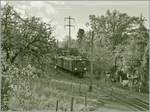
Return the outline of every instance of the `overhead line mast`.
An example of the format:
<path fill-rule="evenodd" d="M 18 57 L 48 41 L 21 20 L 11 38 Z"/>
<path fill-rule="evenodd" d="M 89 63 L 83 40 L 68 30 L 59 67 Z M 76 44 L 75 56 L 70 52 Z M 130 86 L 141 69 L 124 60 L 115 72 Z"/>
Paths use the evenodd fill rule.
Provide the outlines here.
<path fill-rule="evenodd" d="M 69 35 L 68 46 L 67 45 L 68 49 L 71 45 L 71 27 L 73 27 L 75 26 L 71 24 L 71 20 L 75 20 L 76 19 L 72 18 L 69 16 L 70 17 L 66 17 L 65 20 L 68 20 L 68 24 L 64 26 L 66 27 L 64 28 L 68 27 L 69 31 L 69 34 L 68 37 Z"/>

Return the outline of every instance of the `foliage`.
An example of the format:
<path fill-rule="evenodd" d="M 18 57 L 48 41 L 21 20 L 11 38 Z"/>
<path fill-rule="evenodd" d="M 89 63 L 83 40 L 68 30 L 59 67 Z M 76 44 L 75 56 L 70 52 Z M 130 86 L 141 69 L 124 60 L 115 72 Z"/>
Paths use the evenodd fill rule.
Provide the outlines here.
<path fill-rule="evenodd" d="M 90 20 L 90 23 L 91 27 L 95 33 L 95 37 L 98 38 L 104 38 L 103 43 L 104 44 L 107 46 L 109 46 L 110 49 L 114 50 L 117 45 L 120 44 L 124 44 L 126 39 L 128 39 L 128 35 L 133 29 L 131 28 L 136 27 L 136 26 L 139 20 L 139 18 L 137 17 L 131 17 L 129 16 L 125 13 L 120 13 L 120 12 L 115 10 L 112 12 L 109 11 L 109 9 L 104 17 L 103 15 L 99 17 L 100 16 L 96 17 L 95 15 L 91 15 L 89 16 Z"/>
<path fill-rule="evenodd" d="M 7 62 L 11 63 L 15 63 L 15 62 L 20 64 L 21 63 L 16 61 L 22 61 L 23 65 L 27 65 L 28 63 L 25 62 L 32 62 L 38 63 L 41 57 L 45 55 L 52 52 L 55 44 L 55 39 L 52 35 L 52 32 L 53 30 L 50 24 L 48 24 L 41 22 L 39 18 L 31 17 L 33 18 L 26 18 L 24 19 L 20 17 L 18 13 L 14 11 L 12 7 L 8 5 L 6 5 L 3 10 L 2 15 L 2 37 L 3 35 L 2 42 L 2 49 L 4 52 L 4 57 L 5 57 Z"/>
<path fill-rule="evenodd" d="M 77 37 L 79 45 L 81 45 L 81 43 L 84 37 L 84 29 L 79 28 L 77 35 Z"/>
<path fill-rule="evenodd" d="M 1 102 L 5 104 L 4 105 L 10 106 L 11 102 L 10 104 L 11 100 L 10 99 L 15 99 L 16 104 L 17 102 L 18 107 L 22 107 L 22 109 L 25 104 L 25 101 L 30 100 L 32 100 L 33 91 L 32 93 L 33 88 L 32 87 L 34 79 L 35 81 L 38 77 L 38 73 L 41 73 L 41 71 L 37 71 L 36 68 L 32 67 L 30 66 L 32 65 L 28 65 L 28 66 L 21 69 L 16 67 L 16 66 L 11 65 L 10 67 L 9 65 L 9 70 L 8 70 L 5 72 L 3 72 L 3 76 L 2 78 L 6 81 L 3 81 L 3 84 L 8 84 L 7 86 L 5 85 L 1 86 L 4 87 L 2 90 L 2 99 L 3 97 L 5 102 Z M 7 95 L 5 92 L 6 88 L 8 89 L 7 91 Z M 2 106 L 2 110 L 4 110 L 7 108 L 3 108 L 3 104 Z M 4 94 L 5 96 L 4 98 L 3 96 Z M 8 99 L 6 99 L 7 97 Z"/>
<path fill-rule="evenodd" d="M 90 25 L 91 29 L 90 31 L 86 32 L 85 31 L 85 35 L 82 39 L 83 41 L 82 45 L 84 50 L 90 56 L 91 43 L 91 31 L 94 31 L 94 53 L 93 55 L 95 60 L 94 63 L 94 71 L 96 72 L 100 72 L 97 74 L 99 74 L 103 71 L 113 71 L 112 74 L 119 70 L 123 70 L 125 72 L 130 74 L 131 75 L 137 75 L 139 76 L 141 81 L 146 83 L 146 81 L 148 77 L 148 70 L 147 73 L 143 66 L 145 66 L 145 68 L 148 68 L 148 57 L 148 38 L 149 36 L 147 28 L 144 26 L 145 18 L 141 15 L 140 17 L 130 16 L 125 13 L 120 13 L 119 11 L 115 10 L 111 12 L 108 10 L 105 15 L 99 16 L 91 15 L 89 16 L 90 22 L 86 24 Z"/>
<path fill-rule="evenodd" d="M 34 17 L 28 18 L 29 17 L 24 18 L 20 16 L 20 14 L 15 11 L 12 6 L 11 6 L 7 4 L 1 9 L 2 11 L 2 18 L 1 22 L 2 34 L 2 56 L 3 54 L 2 61 L 2 70 L 3 74 L 2 79 L 2 110 L 8 110 L 9 108 L 7 102 L 5 106 L 5 100 L 9 103 L 9 99 L 13 96 L 9 94 L 15 93 L 18 94 L 17 98 L 20 99 L 24 99 L 23 96 L 18 96 L 20 95 L 27 94 L 31 92 L 29 88 L 28 87 L 30 86 L 33 79 L 38 76 L 38 78 L 42 74 L 44 77 L 44 72 L 48 71 L 51 62 L 51 58 L 54 57 L 55 53 L 55 48 L 56 44 L 55 39 L 53 35 L 52 36 L 54 28 L 49 24 L 43 22 L 38 18 Z M 37 72 L 40 71 L 41 69 L 41 72 Z"/>

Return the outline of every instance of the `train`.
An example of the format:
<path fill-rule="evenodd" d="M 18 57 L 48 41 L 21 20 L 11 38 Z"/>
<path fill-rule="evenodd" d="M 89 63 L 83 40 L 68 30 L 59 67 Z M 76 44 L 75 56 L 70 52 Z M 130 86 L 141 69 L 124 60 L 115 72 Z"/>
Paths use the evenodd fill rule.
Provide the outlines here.
<path fill-rule="evenodd" d="M 71 52 L 66 52 L 64 49 L 63 54 L 62 52 L 60 56 L 60 52 L 59 50 L 59 54 L 56 58 L 55 63 L 55 68 L 60 68 L 64 70 L 72 73 L 80 77 L 84 77 L 86 73 L 87 72 L 89 67 L 87 66 L 89 66 L 89 62 L 87 58 L 77 55 L 72 54 L 68 54 Z"/>

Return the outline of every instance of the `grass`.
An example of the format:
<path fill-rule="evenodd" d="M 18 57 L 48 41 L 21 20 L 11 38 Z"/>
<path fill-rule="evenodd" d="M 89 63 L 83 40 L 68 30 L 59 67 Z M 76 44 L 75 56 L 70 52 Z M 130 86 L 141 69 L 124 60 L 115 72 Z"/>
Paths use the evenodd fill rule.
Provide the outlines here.
<path fill-rule="evenodd" d="M 31 95 L 28 97 L 24 98 L 20 98 L 20 100 L 23 100 L 21 105 L 18 97 L 12 96 L 10 101 L 9 106 L 11 110 L 50 110 L 55 111 L 56 107 L 56 102 L 58 99 L 59 105 L 59 110 L 70 110 L 71 102 L 71 98 L 74 97 L 74 109 L 75 111 L 84 110 L 85 106 L 85 95 L 87 99 L 87 106 L 88 110 L 93 109 L 93 111 L 102 107 L 120 109 L 128 109 L 126 108 L 122 105 L 117 102 L 113 101 L 110 100 L 110 96 L 109 96 L 103 92 L 103 88 L 107 88 L 109 89 L 111 87 L 110 84 L 105 84 L 103 80 L 100 81 L 94 80 L 94 88 L 92 92 L 88 92 L 89 86 L 89 79 L 87 78 L 79 78 L 68 73 L 61 71 L 57 71 L 57 72 L 52 69 L 49 73 L 50 74 L 43 75 L 43 76 L 32 81 L 31 89 L 30 91 Z M 121 91 L 119 92 L 124 93 L 124 91 L 119 89 L 117 90 L 116 88 L 116 91 Z M 95 88 L 98 88 L 102 91 L 100 91 Z"/>

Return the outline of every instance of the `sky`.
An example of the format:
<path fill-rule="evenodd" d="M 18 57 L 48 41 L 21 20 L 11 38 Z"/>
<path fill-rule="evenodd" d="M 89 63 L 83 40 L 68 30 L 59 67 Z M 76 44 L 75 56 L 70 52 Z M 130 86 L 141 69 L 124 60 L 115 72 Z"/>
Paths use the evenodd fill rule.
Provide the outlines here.
<path fill-rule="evenodd" d="M 21 14 L 22 16 L 26 16 L 33 17 L 31 16 L 40 17 L 42 21 L 49 23 L 51 23 L 54 27 L 55 25 L 55 32 L 54 34 L 58 40 L 63 40 L 68 33 L 68 28 L 64 28 L 64 25 L 68 24 L 68 21 L 65 21 L 64 18 L 70 16 L 76 20 L 72 21 L 70 23 L 76 27 L 72 28 L 71 34 L 71 38 L 76 39 L 78 29 L 81 28 L 86 29 L 84 30 L 88 30 L 90 29 L 86 27 L 86 23 L 89 22 L 89 15 L 94 15 L 98 16 L 105 15 L 107 10 L 109 9 L 110 11 L 117 10 L 121 12 L 122 13 L 126 13 L 131 16 L 139 16 L 142 14 L 147 20 L 145 24 L 149 29 L 149 1 L 8 1 L 10 5 L 13 5 L 15 10 Z M 7 3 L 5 1 L 1 1 L 1 4 L 2 6 Z"/>

